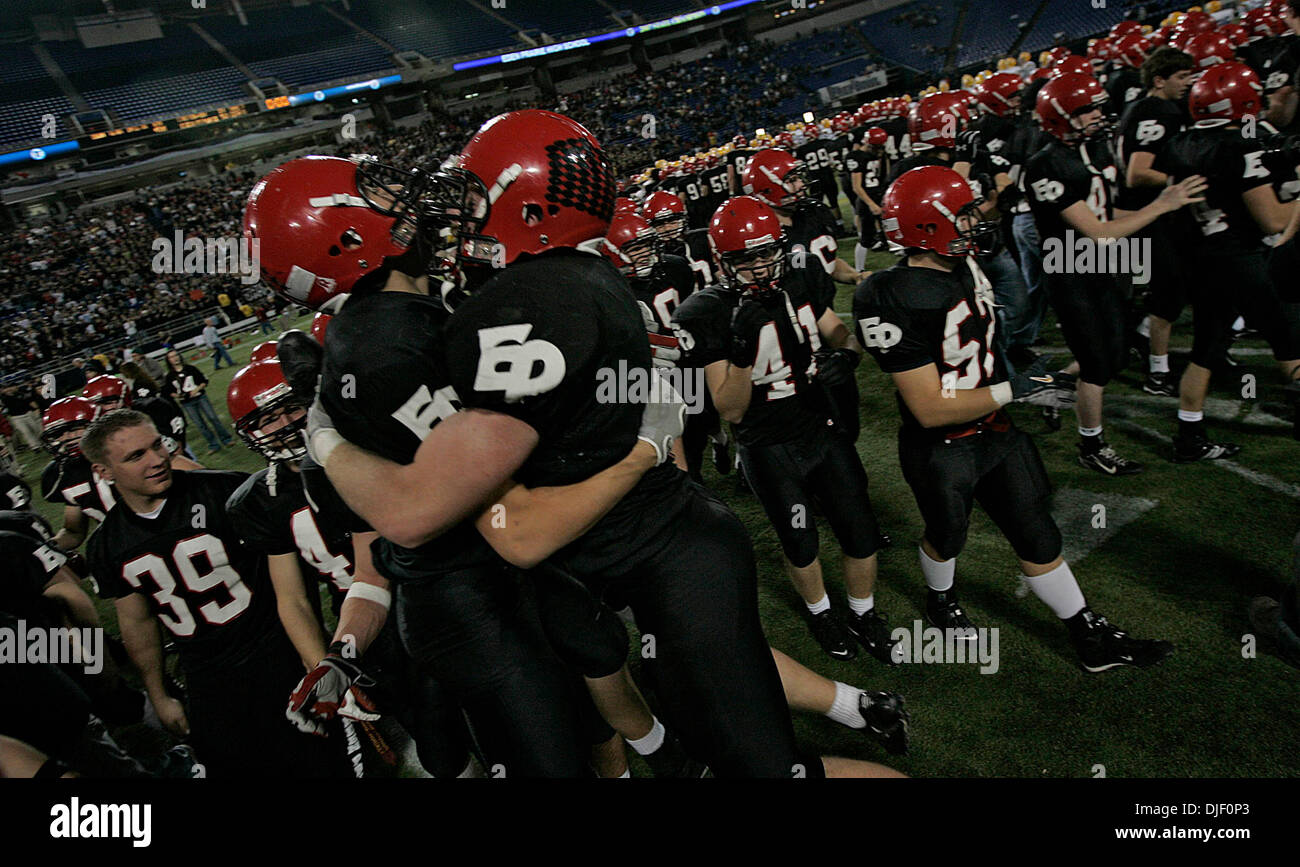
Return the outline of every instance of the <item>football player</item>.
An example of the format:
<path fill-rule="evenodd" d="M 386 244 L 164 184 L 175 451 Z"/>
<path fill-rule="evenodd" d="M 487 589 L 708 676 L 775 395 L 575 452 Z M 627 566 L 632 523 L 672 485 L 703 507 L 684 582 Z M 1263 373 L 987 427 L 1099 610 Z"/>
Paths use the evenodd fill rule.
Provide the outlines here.
<path fill-rule="evenodd" d="M 1105 86 L 1111 104 L 1119 106 L 1122 113 L 1128 106 L 1150 92 L 1151 85 L 1146 83 L 1140 69 L 1156 47 L 1148 39 L 1139 33 L 1131 33 L 1112 41 L 1113 62 L 1118 66 L 1106 79 Z"/>
<path fill-rule="evenodd" d="M 326 587 L 336 621 L 359 569 L 367 570 L 368 583 L 380 584 L 368 554 L 375 534 L 362 531 L 351 533 L 312 510 L 299 475 L 306 449 L 301 436 L 306 427 L 307 403 L 290 388 L 272 347 L 270 358 L 243 367 L 230 382 L 226 401 L 237 432 L 249 448 L 268 460 L 268 467 L 250 476 L 231 496 L 226 505 L 231 522 L 249 548 L 265 556 L 281 623 L 309 673 L 328 655 L 317 583 Z M 459 708 L 433 680 L 415 673 L 400 649 L 394 628 L 385 628 L 367 649 L 365 674 L 375 683 L 363 694 L 383 712 L 394 715 L 414 740 L 421 765 L 435 778 L 459 776 L 469 763 L 469 735 Z M 353 720 L 372 721 L 375 717 L 350 689 L 339 712 L 346 733 Z"/>
<path fill-rule="evenodd" d="M 587 744 L 579 743 L 579 713 L 590 704 L 535 623 L 539 617 L 520 589 L 519 575 L 500 558 L 532 567 L 580 533 L 663 455 L 680 427 L 681 405 L 676 405 L 673 431 L 662 432 L 651 424 L 607 467 L 569 490 L 530 490 L 503 479 L 492 508 L 433 539 L 416 539 L 375 522 L 368 497 L 337 485 L 351 511 L 384 536 L 375 547 L 378 577 L 352 583 L 357 605 L 343 605 L 336 637 L 351 634 L 362 654 L 385 621 L 392 597 L 402 641 L 410 655 L 467 710 L 489 762 L 512 776 L 586 776 Z M 352 294 L 330 322 L 319 394 L 349 438 L 397 461 L 428 460 L 421 443 L 456 417 L 460 401 L 448 375 L 441 334 L 459 286 L 429 282 L 434 240 L 416 233 L 409 201 L 396 198 L 401 192 L 433 196 L 426 180 L 371 163 L 319 157 L 292 161 L 268 175 L 253 189 L 245 215 L 246 233 L 262 239 L 263 278 L 280 293 L 313 309 L 349 290 Z M 577 658 L 595 693 L 618 692 L 626 685 L 626 631 L 613 616 L 565 634 L 567 658 Z M 290 712 L 306 725 L 315 705 L 332 705 L 359 675 L 334 646 L 300 686 Z M 339 235 L 354 239 L 346 255 L 334 253 Z M 297 379 L 285 355 L 287 337 L 279 350 L 290 383 Z M 655 753 L 665 741 L 643 744 L 637 735 L 633 747 Z M 575 604 L 573 594 L 560 593 L 559 607 Z M 639 313 L 640 341 L 649 349 Z M 315 234 L 305 235 L 299 225 L 316 226 Z M 337 202 L 329 191 L 345 191 Z"/>
<path fill-rule="evenodd" d="M 1039 124 L 1053 139 L 1026 162 L 1024 183 L 1044 249 L 1053 244 L 1060 253 L 1059 260 L 1075 255 L 1075 234 L 1090 242 L 1130 237 L 1162 215 L 1199 201 L 1205 180 L 1197 175 L 1162 190 L 1156 199 L 1139 211 L 1116 216 L 1114 206 L 1118 173 L 1105 115 L 1106 93 L 1091 75 L 1070 72 L 1051 79 L 1038 92 L 1035 114 Z M 1127 353 L 1127 300 L 1131 274 L 1074 273 L 1058 264 L 1045 270 L 1045 282 L 1064 335 L 1079 368 L 1077 415 L 1080 435 L 1078 461 L 1080 465 L 1111 477 L 1142 472 L 1142 464 L 1122 457 L 1103 439 L 1103 397 L 1105 385 L 1123 368 Z"/>
<path fill-rule="evenodd" d="M 100 523 L 116 502 L 112 487 L 95 473 L 90 463 L 81 455 L 80 440 L 86 429 L 99 416 L 99 406 L 81 397 L 69 397 L 54 401 L 46 410 L 42 419 L 42 442 L 53 458 L 41 475 L 41 493 L 47 502 L 64 507 L 63 526 L 54 538 L 54 545 L 66 553 L 77 550 L 91 529 L 90 522 Z"/>
<path fill-rule="evenodd" d="M 934 166 L 914 169 L 893 182 L 882 203 L 889 239 L 905 249 L 905 258 L 888 270 L 875 273 L 855 292 L 854 315 L 860 339 L 897 387 L 902 426 L 899 435 L 900 464 L 926 525 L 918 557 L 928 589 L 926 616 L 937 628 L 957 630 L 957 638 L 976 639 L 975 628 L 954 594 L 955 559 L 965 544 L 973 502 L 978 502 L 1013 547 L 1028 587 L 1064 622 L 1083 669 L 1093 673 L 1124 665 L 1149 666 L 1173 652 L 1168 642 L 1134 639 L 1088 607 L 1069 566 L 1061 559 L 1062 537 L 1050 514 L 1050 483 L 1033 441 L 1016 427 L 1003 408 L 1013 402 L 1067 406 L 1073 401 L 1074 377 L 1048 371 L 1042 362 L 1009 377 L 996 347 L 992 289 L 974 257 L 997 225 L 980 221 L 978 202 L 966 181 L 952 169 Z"/>
<path fill-rule="evenodd" d="M 1137 211 L 1151 203 L 1167 183 L 1169 176 L 1152 168 L 1154 161 L 1173 137 L 1183 128 L 1184 102 L 1194 72 L 1194 62 L 1190 55 L 1170 47 L 1160 47 L 1142 64 L 1141 73 L 1146 95 L 1125 107 L 1117 131 L 1117 156 L 1124 175 L 1115 206 L 1122 211 Z M 1172 328 L 1186 304 L 1186 276 L 1183 271 L 1176 239 L 1170 236 L 1167 218 L 1160 218 L 1133 236 L 1151 239 L 1152 258 L 1146 301 L 1150 344 L 1147 373 L 1142 389 L 1150 395 L 1177 396 L 1176 386 L 1170 375 L 1168 352 Z"/>
<path fill-rule="evenodd" d="M 1300 91 L 1295 84 L 1300 68 L 1300 5 L 1294 2 L 1285 2 L 1269 9 L 1259 8 L 1248 11 L 1243 24 L 1247 27 L 1249 44 L 1239 47 L 1239 57 L 1258 74 L 1267 99 L 1266 119 L 1277 128 L 1291 133 L 1300 132 Z"/>
<path fill-rule="evenodd" d="M 891 663 L 889 631 L 873 597 L 881 539 L 868 494 L 868 480 L 850 436 L 840 433 L 825 389 L 852 379 L 861 356 L 857 343 L 805 271 L 787 268 L 780 222 L 772 209 L 753 197 L 735 197 L 717 211 L 709 229 L 710 242 L 726 284 L 692 296 L 678 311 L 673 324 L 689 363 L 704 369 L 713 401 L 724 418 L 736 425 L 742 467 L 782 544 L 787 572 L 808 610 L 812 633 L 827 654 L 839 660 L 855 657 L 854 637 L 881 662 Z M 817 503 L 841 545 L 850 612 L 848 633 L 832 611 L 822 576 L 817 525 L 810 513 Z"/>
<path fill-rule="evenodd" d="M 441 272 L 452 286 L 443 297 L 459 300 L 444 332 L 451 384 L 466 408 L 433 427 L 405 465 L 352 446 L 314 406 L 308 425 L 312 452 L 345 499 L 385 537 L 407 546 L 441 542 L 465 520 L 491 505 L 511 475 L 530 485 L 562 485 L 611 467 L 628 453 L 652 401 L 598 399 L 601 371 L 625 371 L 654 380 L 643 318 L 617 271 L 596 252 L 612 215 L 614 183 L 605 153 L 587 130 L 566 117 L 543 111 L 518 111 L 489 120 L 423 193 L 415 176 L 403 186 L 402 202 L 422 201 L 428 241 L 446 251 Z M 758 620 L 756 569 L 747 533 L 734 515 L 667 461 L 667 445 L 660 444 L 658 460 L 603 517 L 579 527 L 553 561 L 601 596 L 608 589 L 627 602 L 644 634 L 656 645 L 646 664 L 669 726 L 679 733 L 687 751 L 721 776 L 893 775 L 880 765 L 805 755 L 796 744 L 778 673 Z"/>
<path fill-rule="evenodd" d="M 30 485 L 21 477 L 11 472 L 0 472 L 0 509 L 19 511 L 26 511 L 31 508 L 32 498 L 32 491 Z"/>
<path fill-rule="evenodd" d="M 765 145 L 756 139 L 751 142 L 742 135 L 737 135 L 733 140 L 733 148 L 726 158 L 728 182 L 728 192 L 733 196 L 742 194 L 743 180 L 743 175 L 749 160 L 762 149 Z"/>
<path fill-rule="evenodd" d="M 1279 202 L 1262 142 L 1244 129 L 1245 123 L 1253 126 L 1262 106 L 1262 88 L 1256 73 L 1244 64 L 1226 61 L 1204 71 L 1190 90 L 1188 102 L 1194 126 L 1174 136 L 1152 166 L 1176 179 L 1204 176 L 1209 182 L 1203 203 L 1190 210 L 1193 224 L 1181 239 L 1197 279 L 1190 288 L 1194 317 L 1194 335 L 1191 359 L 1180 381 L 1178 420 L 1174 459 L 1177 463 L 1231 457 L 1241 449 L 1233 443 L 1212 441 L 1204 427 L 1203 410 L 1212 368 L 1228 349 L 1232 321 L 1238 313 L 1269 342 L 1283 378 L 1289 384 L 1300 375 L 1300 322 L 1296 321 L 1300 294 L 1293 280 L 1274 287 L 1269 275 L 1266 237 L 1284 231 L 1297 204 Z"/>
<path fill-rule="evenodd" d="M 888 136 L 881 127 L 872 127 L 864 131 L 861 139 L 855 143 L 845 160 L 845 165 L 849 175 L 856 215 L 859 225 L 859 238 L 855 250 L 855 268 L 860 273 L 864 270 L 868 251 L 883 247 L 883 236 L 880 229 L 879 220 L 880 209 L 879 202 L 883 195 L 886 179 L 889 174 L 889 160 L 883 149 Z"/>
<path fill-rule="evenodd" d="M 809 197 L 820 208 L 824 203 L 832 218 L 837 237 L 841 233 L 838 197 L 839 188 L 835 181 L 835 145 L 824 138 L 822 128 L 815 124 L 806 124 L 802 131 L 802 143 L 796 145 L 793 154 L 805 170 Z"/>
<path fill-rule="evenodd" d="M 647 220 L 636 214 L 615 215 L 604 241 L 603 251 L 625 277 L 640 307 L 647 326 L 655 365 L 666 368 L 679 367 L 681 351 L 671 325 L 674 312 L 695 290 L 694 273 L 686 260 L 679 256 L 659 252 L 658 232 Z M 721 463 L 720 471 L 730 471 L 725 449 L 726 438 L 721 429 L 721 421 L 710 400 L 705 400 L 701 411 L 688 415 L 686 426 L 674 451 L 678 466 L 689 474 L 694 481 L 703 484 L 702 468 L 705 443 L 713 439 L 715 465 Z"/>
<path fill-rule="evenodd" d="M 1011 165 L 1005 157 L 992 152 L 983 144 L 981 131 L 967 128 L 969 107 L 966 94 L 957 92 L 937 92 L 924 97 L 913 105 L 909 117 L 909 129 L 912 139 L 912 156 L 891 166 L 890 182 L 907 171 L 920 166 L 935 165 L 951 167 L 965 178 L 980 201 L 983 217 L 995 214 L 1000 204 L 1008 206 L 1017 194 L 1010 175 Z M 993 284 L 998 317 L 1002 326 L 999 333 L 1004 336 L 1018 331 L 1028 306 L 1028 291 L 1021 272 L 998 236 L 987 250 L 978 253 L 981 268 Z"/>
<path fill-rule="evenodd" d="M 803 165 L 789 152 L 774 148 L 762 150 L 752 158 L 746 168 L 743 177 L 745 195 L 752 196 L 775 211 L 783 227 L 785 243 L 792 267 L 799 269 L 821 269 L 836 282 L 855 284 L 867 276 L 838 257 L 836 226 L 838 221 L 832 213 L 811 196 L 807 173 Z M 821 299 L 828 305 L 833 301 L 834 286 L 828 286 L 829 297 Z"/>
<path fill-rule="evenodd" d="M 349 775 L 341 739 L 306 738 L 283 721 L 284 695 L 302 675 L 299 657 L 276 619 L 275 600 L 259 556 L 241 543 L 224 506 L 246 477 L 241 473 L 173 470 L 163 439 L 147 415 L 124 408 L 97 419 L 82 438 L 85 452 L 99 477 L 112 484 L 121 502 L 108 513 L 88 543 L 88 559 L 102 597 L 114 600 L 122 639 L 162 724 L 174 734 L 191 738 L 211 777 L 328 777 Z M 166 692 L 159 625 L 171 634 L 185 678 L 187 707 Z"/>
<path fill-rule="evenodd" d="M 664 254 L 680 256 L 686 260 L 693 273 L 696 290 L 715 283 L 710 254 L 708 250 L 706 229 L 688 229 L 685 203 L 677 196 L 671 193 L 659 191 L 649 195 L 639 210 L 639 214 L 655 228 Z"/>

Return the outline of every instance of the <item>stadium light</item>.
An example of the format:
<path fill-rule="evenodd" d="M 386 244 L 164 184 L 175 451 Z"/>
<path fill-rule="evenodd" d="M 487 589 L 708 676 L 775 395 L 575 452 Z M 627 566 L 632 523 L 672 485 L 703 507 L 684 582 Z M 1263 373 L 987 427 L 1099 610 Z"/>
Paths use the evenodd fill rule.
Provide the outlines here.
<path fill-rule="evenodd" d="M 815 121 L 815 116 L 813 112 L 809 111 L 804 113 L 803 117 L 804 123 L 810 124 Z"/>

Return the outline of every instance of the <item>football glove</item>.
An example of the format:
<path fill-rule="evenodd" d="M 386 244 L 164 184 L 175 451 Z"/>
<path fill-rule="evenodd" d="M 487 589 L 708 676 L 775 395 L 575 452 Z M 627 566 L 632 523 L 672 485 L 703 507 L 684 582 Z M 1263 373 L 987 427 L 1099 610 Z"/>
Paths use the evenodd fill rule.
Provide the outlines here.
<path fill-rule="evenodd" d="M 957 134 L 953 158 L 953 162 L 965 162 L 974 163 L 980 150 L 980 140 L 979 133 L 975 130 L 965 130 Z"/>
<path fill-rule="evenodd" d="M 1029 367 L 1015 374 L 1010 380 L 1013 402 L 1027 403 L 1039 406 L 1059 409 L 1068 408 L 1074 405 L 1077 399 L 1077 378 L 1073 375 L 1046 370 L 1045 359 L 1040 358 Z"/>
<path fill-rule="evenodd" d="M 772 318 L 770 313 L 758 302 L 743 299 L 733 311 L 731 323 L 731 341 L 729 360 L 732 365 L 738 367 L 752 367 L 755 361 L 760 331 Z"/>
<path fill-rule="evenodd" d="M 820 382 L 829 387 L 836 387 L 847 383 L 853 380 L 854 373 L 861 361 L 860 354 L 844 347 L 837 349 L 816 353 L 817 367 L 816 377 Z"/>
<path fill-rule="evenodd" d="M 333 645 L 330 653 L 298 683 L 291 696 L 285 715 L 300 731 L 321 736 L 327 736 L 326 724 L 338 714 L 354 720 L 372 721 L 380 718 L 375 705 L 363 690 L 374 686 L 375 682 L 352 661 L 333 651 Z"/>
<path fill-rule="evenodd" d="M 638 438 L 652 445 L 656 451 L 657 459 L 656 466 L 672 459 L 671 448 L 673 440 L 681 435 L 685 424 L 686 404 L 670 380 L 659 367 L 652 367 L 650 371 L 651 379 L 650 397 L 643 412 Z"/>
<path fill-rule="evenodd" d="M 906 709 L 903 697 L 897 693 L 881 692 L 863 693 L 859 697 L 859 711 L 867 725 L 868 732 L 890 753 L 897 755 L 907 753 L 909 744 L 910 714 Z"/>

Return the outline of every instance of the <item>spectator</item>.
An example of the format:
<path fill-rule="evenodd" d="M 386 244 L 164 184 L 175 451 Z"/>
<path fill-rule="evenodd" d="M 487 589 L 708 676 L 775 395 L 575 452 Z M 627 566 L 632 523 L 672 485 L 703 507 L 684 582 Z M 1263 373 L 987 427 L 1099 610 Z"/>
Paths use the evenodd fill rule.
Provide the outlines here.
<path fill-rule="evenodd" d="M 11 383 L 0 390 L 0 400 L 3 404 L 3 410 L 10 420 L 16 433 L 24 440 L 31 451 L 36 452 L 42 449 L 40 438 L 41 426 L 41 411 L 40 404 L 30 385 L 21 383 Z"/>
<path fill-rule="evenodd" d="M 233 438 L 219 420 L 212 404 L 206 394 L 208 380 L 197 368 L 184 362 L 179 352 L 173 349 L 168 352 L 166 358 L 169 369 L 166 386 L 169 396 L 179 404 L 202 434 L 209 447 L 209 454 L 219 451 L 221 447 L 233 445 Z"/>
<path fill-rule="evenodd" d="M 214 362 L 214 372 L 220 369 L 223 358 L 229 366 L 235 366 L 233 359 L 226 350 L 215 323 L 215 316 L 204 320 L 205 324 L 202 334 L 202 338 L 206 346 L 212 351 Z"/>
<path fill-rule="evenodd" d="M 259 335 L 263 334 L 274 333 L 274 329 L 271 324 L 269 319 L 267 305 L 264 303 L 258 305 L 254 314 L 257 320 L 259 327 Z"/>

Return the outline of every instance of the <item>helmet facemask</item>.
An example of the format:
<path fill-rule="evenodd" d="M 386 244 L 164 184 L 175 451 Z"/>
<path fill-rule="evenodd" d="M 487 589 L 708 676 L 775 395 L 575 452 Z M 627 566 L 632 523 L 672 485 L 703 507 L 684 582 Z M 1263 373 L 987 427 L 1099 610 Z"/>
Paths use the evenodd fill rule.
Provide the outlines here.
<path fill-rule="evenodd" d="M 269 461 L 298 462 L 305 456 L 307 451 L 303 435 L 307 427 L 307 406 L 295 396 L 291 388 L 286 384 L 258 398 L 265 401 L 257 411 L 240 420 L 236 425 L 236 429 L 250 449 L 261 454 Z"/>
<path fill-rule="evenodd" d="M 762 241 L 744 250 L 721 253 L 719 257 L 722 269 L 734 287 L 745 293 L 761 298 L 780 291 L 786 267 L 786 256 L 784 247 L 780 240 Z"/>
<path fill-rule="evenodd" d="M 652 276 L 660 263 L 658 236 L 644 237 L 639 237 L 624 243 L 621 247 L 615 248 L 617 257 L 623 264 L 618 265 L 620 272 L 626 277 L 633 277 L 646 280 Z"/>
<path fill-rule="evenodd" d="M 670 212 L 649 219 L 650 224 L 657 231 L 660 243 L 670 243 L 684 240 L 687 226 L 687 219 L 685 214 Z"/>
<path fill-rule="evenodd" d="M 957 235 L 956 239 L 949 242 L 946 255 L 957 256 L 975 256 L 985 254 L 991 251 L 996 243 L 1000 227 L 999 223 L 982 219 L 979 209 L 984 203 L 984 198 L 977 198 L 961 207 L 954 215 L 942 203 L 932 202 L 933 207 L 951 220 Z"/>
<path fill-rule="evenodd" d="M 40 438 L 46 450 L 59 464 L 82 456 L 80 441 L 89 425 L 88 421 L 57 422 L 43 430 Z"/>

